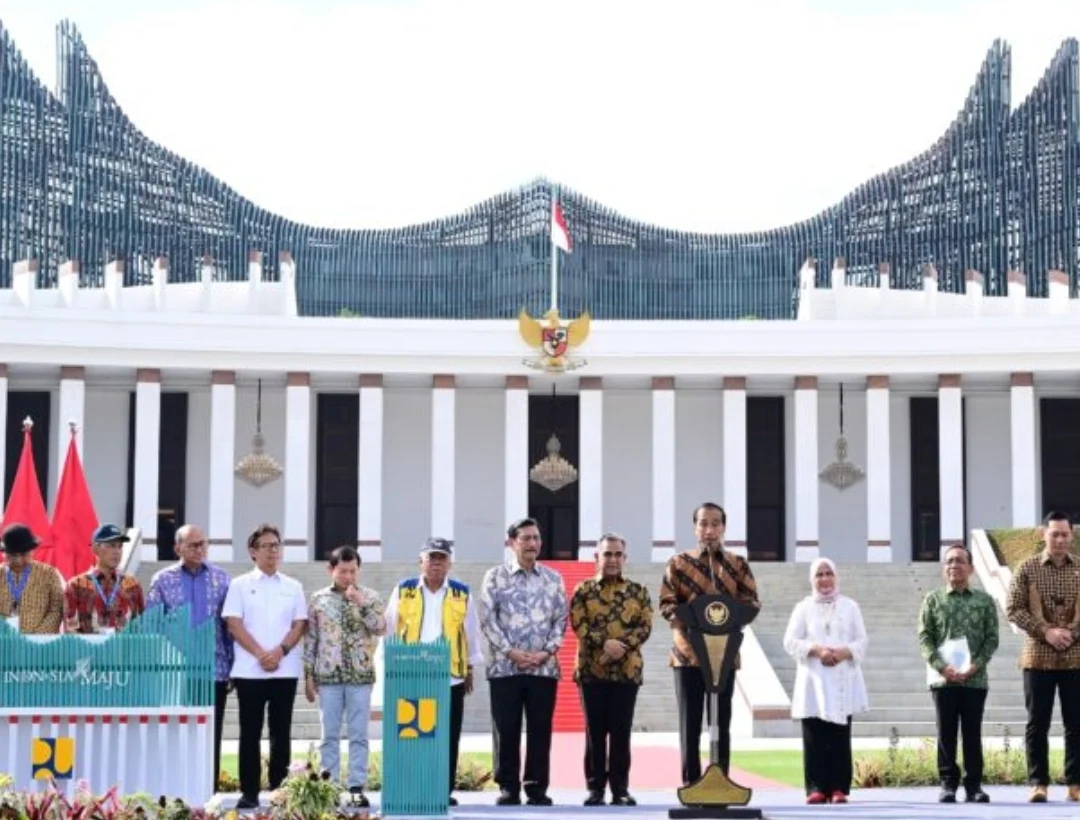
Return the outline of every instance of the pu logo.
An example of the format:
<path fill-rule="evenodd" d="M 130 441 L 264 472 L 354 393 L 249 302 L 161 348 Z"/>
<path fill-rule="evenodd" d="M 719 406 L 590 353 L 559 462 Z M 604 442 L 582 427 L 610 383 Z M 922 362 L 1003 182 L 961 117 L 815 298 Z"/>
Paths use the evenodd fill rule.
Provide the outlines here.
<path fill-rule="evenodd" d="M 397 702 L 397 727 L 398 737 L 404 739 L 413 739 L 429 737 L 433 737 L 437 723 L 437 701 L 433 698 L 411 699 L 399 698 Z"/>
<path fill-rule="evenodd" d="M 71 737 L 60 737 L 56 738 L 33 738 L 31 750 L 32 776 L 34 780 L 67 780 L 72 778 L 75 759 L 75 739 Z"/>

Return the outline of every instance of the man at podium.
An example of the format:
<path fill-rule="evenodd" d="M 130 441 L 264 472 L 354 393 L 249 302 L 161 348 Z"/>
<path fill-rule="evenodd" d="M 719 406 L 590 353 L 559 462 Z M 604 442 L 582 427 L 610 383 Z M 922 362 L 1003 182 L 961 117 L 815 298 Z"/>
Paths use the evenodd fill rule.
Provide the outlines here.
<path fill-rule="evenodd" d="M 678 709 L 683 785 L 687 786 L 698 781 L 702 776 L 700 743 L 705 703 L 706 685 L 687 631 L 676 615 L 678 606 L 691 602 L 701 595 L 725 592 L 740 602 L 760 608 L 754 577 L 747 560 L 724 549 L 723 541 L 726 525 L 726 513 L 720 505 L 707 501 L 694 511 L 693 522 L 698 548 L 675 554 L 667 563 L 659 594 L 659 612 L 672 627 L 673 643 L 669 661 L 674 671 L 674 685 Z M 718 698 L 719 764 L 725 775 L 729 773 L 731 706 L 735 677 L 732 673 Z M 740 665 L 736 657 L 735 669 Z"/>

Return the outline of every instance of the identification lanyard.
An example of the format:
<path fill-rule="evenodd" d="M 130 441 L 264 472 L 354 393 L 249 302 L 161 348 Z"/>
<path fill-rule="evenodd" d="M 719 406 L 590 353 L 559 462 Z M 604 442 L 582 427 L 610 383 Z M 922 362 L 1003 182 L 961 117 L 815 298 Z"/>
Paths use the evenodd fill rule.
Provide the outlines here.
<path fill-rule="evenodd" d="M 120 588 L 120 578 L 117 574 L 114 585 L 108 597 L 107 598 L 102 587 L 97 578 L 92 575 L 91 579 L 104 606 L 106 614 L 112 613 L 114 603 Z"/>
<path fill-rule="evenodd" d="M 13 608 L 17 609 L 20 604 L 30 573 L 30 566 L 23 571 L 20 581 L 16 584 L 14 580 L 15 572 L 9 568 L 7 578 L 9 588 L 13 601 Z"/>

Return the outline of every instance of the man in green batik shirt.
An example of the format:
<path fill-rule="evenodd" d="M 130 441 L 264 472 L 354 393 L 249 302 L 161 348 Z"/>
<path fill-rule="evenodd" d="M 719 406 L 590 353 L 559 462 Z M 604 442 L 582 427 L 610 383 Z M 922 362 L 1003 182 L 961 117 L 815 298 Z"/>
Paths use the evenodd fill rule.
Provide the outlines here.
<path fill-rule="evenodd" d="M 936 672 L 930 687 L 935 706 L 938 733 L 937 760 L 942 789 L 938 801 L 954 804 L 961 773 L 956 760 L 958 728 L 962 731 L 966 802 L 989 803 L 989 796 L 982 790 L 983 762 L 981 730 L 988 685 L 987 667 L 999 644 L 999 623 L 996 603 L 986 592 L 970 588 L 969 581 L 973 568 L 971 554 L 963 545 L 949 548 L 944 557 L 943 574 L 946 585 L 927 594 L 920 610 L 918 638 L 922 657 Z M 970 666 L 956 670 L 938 651 L 944 641 L 966 638 L 970 654 Z"/>

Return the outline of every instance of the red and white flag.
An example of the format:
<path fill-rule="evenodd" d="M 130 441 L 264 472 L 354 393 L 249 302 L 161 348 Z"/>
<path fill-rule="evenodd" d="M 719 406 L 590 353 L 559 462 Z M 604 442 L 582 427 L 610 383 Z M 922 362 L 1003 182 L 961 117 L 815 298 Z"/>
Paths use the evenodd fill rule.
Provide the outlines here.
<path fill-rule="evenodd" d="M 552 204 L 551 221 L 551 236 L 552 244 L 567 253 L 572 253 L 572 241 L 566 221 L 558 199 L 554 199 Z"/>

